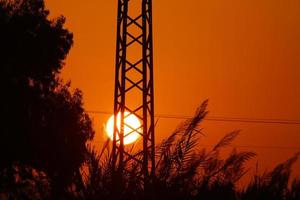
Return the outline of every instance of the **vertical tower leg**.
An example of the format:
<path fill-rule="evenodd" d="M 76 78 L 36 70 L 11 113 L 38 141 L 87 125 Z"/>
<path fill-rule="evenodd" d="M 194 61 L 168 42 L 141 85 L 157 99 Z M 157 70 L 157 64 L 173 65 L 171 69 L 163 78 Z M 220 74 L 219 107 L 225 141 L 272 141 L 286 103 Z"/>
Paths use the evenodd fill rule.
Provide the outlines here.
<path fill-rule="evenodd" d="M 129 165 L 134 164 L 137 166 L 137 173 L 140 178 L 141 182 L 144 186 L 150 182 L 155 173 L 155 155 L 154 120 L 154 108 L 153 63 L 153 44 L 152 21 L 152 0 L 130 0 L 118 0 L 117 38 L 116 50 L 115 77 L 114 112 L 115 119 L 114 122 L 114 129 L 112 153 L 112 157 L 111 161 L 113 170 L 119 174 L 123 174 L 127 173 Z M 142 139 L 141 151 L 132 151 L 133 147 L 125 146 L 124 140 L 131 132 L 138 132 Z M 126 123 L 126 118 L 133 114 L 141 121 L 141 127 L 135 129 Z M 133 17 L 130 12 L 133 7 L 139 7 L 138 11 Z M 117 114 L 121 114 L 120 127 L 117 126 Z M 124 131 L 129 129 L 131 130 L 128 134 Z"/>

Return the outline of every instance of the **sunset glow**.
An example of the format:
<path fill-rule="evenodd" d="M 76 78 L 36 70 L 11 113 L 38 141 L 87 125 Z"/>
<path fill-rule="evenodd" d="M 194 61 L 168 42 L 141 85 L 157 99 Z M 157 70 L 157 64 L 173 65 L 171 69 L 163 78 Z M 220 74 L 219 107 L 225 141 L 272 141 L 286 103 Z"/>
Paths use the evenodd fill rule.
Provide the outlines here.
<path fill-rule="evenodd" d="M 130 112 L 126 112 L 124 113 L 125 117 L 124 124 L 125 122 L 124 135 L 125 135 L 124 140 L 124 145 L 127 145 L 132 143 L 136 141 L 140 136 L 141 130 L 142 132 L 141 123 L 139 119 L 138 119 L 136 115 L 132 114 L 128 113 Z M 108 119 L 108 120 L 106 124 L 105 130 L 108 137 L 112 140 L 113 140 L 114 124 L 114 115 Z M 117 120 L 117 126 L 120 131 L 121 116 L 121 113 L 118 113 Z M 117 134 L 117 136 L 117 141 L 119 138 Z"/>
<path fill-rule="evenodd" d="M 194 0 L 188 1 L 153 1 L 153 20 L 155 92 L 155 111 L 157 115 L 179 116 L 179 118 L 164 118 L 160 117 L 155 128 L 155 142 L 158 144 L 171 134 L 181 121 L 180 117 L 191 116 L 203 100 L 209 99 L 209 115 L 225 118 L 286 119 L 298 120 L 300 116 L 300 58 L 299 54 L 300 50 L 300 1 L 261 0 L 263 1 L 243 0 L 223 1 L 219 0 L 205 1 Z M 46 6 L 50 11 L 50 17 L 54 18 L 64 14 L 66 18 L 66 27 L 74 33 L 75 42 L 65 62 L 65 66 L 61 71 L 61 77 L 65 80 L 71 80 L 74 88 L 79 88 L 83 91 L 85 108 L 89 110 L 109 112 L 113 110 L 115 75 L 117 1 L 74 1 L 68 0 L 62 1 L 46 0 Z M 247 166 L 255 168 L 257 161 L 260 166 L 258 170 L 268 169 L 285 160 L 298 150 L 287 148 L 272 148 L 274 147 L 298 147 L 300 126 L 274 123 L 250 123 L 204 120 L 202 125 L 205 135 L 201 142 L 210 146 L 215 145 L 224 134 L 236 130 L 242 130 L 240 135 L 235 141 L 239 150 L 254 151 L 258 154 Z M 98 142 L 104 143 L 102 130 L 109 117 L 105 114 L 89 113 L 94 120 L 95 136 L 94 141 L 96 146 L 100 146 Z M 125 100 L 134 104 L 139 96 L 131 95 Z M 300 175 L 300 173 L 296 169 L 295 174 Z M 300 164 L 297 163 L 297 169 L 300 169 Z"/>

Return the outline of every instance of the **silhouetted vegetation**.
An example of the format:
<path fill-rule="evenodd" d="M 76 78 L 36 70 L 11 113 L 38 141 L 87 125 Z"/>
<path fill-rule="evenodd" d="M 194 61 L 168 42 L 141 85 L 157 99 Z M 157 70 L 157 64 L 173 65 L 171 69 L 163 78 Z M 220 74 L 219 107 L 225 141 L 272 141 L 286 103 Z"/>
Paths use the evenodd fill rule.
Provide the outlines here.
<path fill-rule="evenodd" d="M 82 104 L 82 93 L 77 89 L 73 93 L 69 92 L 70 84 L 64 84 L 57 76 L 63 65 L 64 60 L 73 43 L 72 34 L 63 27 L 65 20 L 62 16 L 54 20 L 48 20 L 48 12 L 44 7 L 44 2 L 40 0 L 24 0 L 6 1 L 0 0 L 0 45 L 1 95 L 0 104 L 1 108 L 0 163 L 0 190 L 10 192 L 12 196 L 17 194 L 18 199 L 23 199 L 25 189 L 34 183 L 36 187 L 31 190 L 39 190 L 40 195 L 48 195 L 39 187 L 45 183 L 45 179 L 50 181 L 49 184 L 53 194 L 63 193 L 72 181 L 83 161 L 87 150 L 85 145 L 86 141 L 94 137 L 90 119 L 83 109 Z M 27 191 L 31 196 L 34 192 Z"/>
<path fill-rule="evenodd" d="M 156 175 L 153 182 L 154 192 L 147 196 L 145 196 L 139 177 L 138 171 L 135 167 L 136 163 L 129 163 L 126 167 L 128 171 L 123 174 L 123 185 L 118 199 L 172 199 L 209 200 L 213 199 L 236 200 L 282 200 L 286 199 L 293 200 L 299 199 L 299 180 L 294 179 L 291 187 L 288 186 L 291 181 L 291 167 L 296 161 L 299 154 L 296 154 L 284 163 L 278 165 L 271 172 L 267 172 L 263 175 L 256 175 L 253 179 L 251 183 L 242 190 L 237 187 L 237 183 L 248 171 L 244 164 L 256 154 L 252 152 L 239 152 L 235 149 L 225 158 L 220 157 L 221 150 L 229 145 L 239 135 L 237 130 L 226 135 L 209 151 L 199 147 L 199 143 L 203 134 L 199 128 L 200 124 L 207 114 L 206 110 L 207 100 L 200 107 L 193 118 L 183 123 L 167 138 L 162 143 L 157 146 L 157 154 Z M 77 199 L 113 199 L 116 197 L 112 193 L 111 171 L 109 163 L 110 155 L 109 140 L 99 153 L 90 147 L 89 156 L 85 164 L 85 171 L 83 175 L 84 184 L 77 194 Z"/>
<path fill-rule="evenodd" d="M 0 171 L 0 199 L 123 199 L 133 200 L 137 199 L 208 200 L 216 199 L 229 200 L 300 200 L 300 181 L 291 177 L 291 168 L 300 155 L 296 154 L 285 162 L 276 166 L 273 170 L 262 175 L 257 174 L 249 184 L 242 189 L 237 188 L 237 182 L 247 173 L 246 162 L 256 155 L 252 152 L 240 152 L 235 149 L 226 157 L 221 157 L 220 152 L 232 142 L 238 135 L 238 130 L 225 135 L 210 151 L 200 147 L 201 138 L 203 134 L 200 125 L 207 114 L 207 100 L 200 106 L 193 118 L 183 123 L 167 138 L 156 147 L 156 174 L 151 184 L 152 190 L 146 194 L 140 181 L 138 171 L 134 162 L 128 163 L 126 167 L 127 171 L 122 174 L 122 180 L 119 193 L 114 194 L 110 164 L 110 141 L 106 141 L 100 153 L 86 143 L 93 138 L 94 133 L 90 118 L 85 112 L 82 105 L 82 93 L 78 90 L 70 93 L 70 84 L 65 84 L 59 79 L 58 75 L 64 64 L 65 59 L 73 43 L 72 35 L 64 26 L 65 19 L 61 17 L 53 20 L 48 19 L 49 12 L 45 9 L 43 0 L 0 0 L 0 48 L 1 94 Z"/>

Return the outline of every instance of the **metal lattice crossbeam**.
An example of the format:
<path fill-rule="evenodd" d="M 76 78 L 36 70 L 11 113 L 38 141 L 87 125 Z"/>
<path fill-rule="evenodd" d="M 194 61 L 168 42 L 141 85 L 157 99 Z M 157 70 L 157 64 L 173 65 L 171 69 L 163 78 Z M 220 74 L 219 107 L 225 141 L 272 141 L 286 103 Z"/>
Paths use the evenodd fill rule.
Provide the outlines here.
<path fill-rule="evenodd" d="M 115 91 L 114 108 L 114 116 L 121 114 L 120 130 L 117 126 L 117 117 L 115 118 L 114 136 L 112 154 L 112 166 L 115 171 L 126 171 L 126 164 L 129 162 L 134 162 L 139 165 L 139 169 L 143 182 L 148 182 L 155 172 L 155 149 L 154 126 L 154 99 L 153 76 L 153 45 L 152 22 L 152 0 L 130 0 L 118 0 L 117 40 L 116 53 Z M 142 150 L 134 153 L 129 148 L 124 146 L 124 128 L 130 128 L 131 132 L 138 131 L 142 138 Z M 129 112 L 129 114 L 133 114 L 140 119 L 142 125 L 138 128 L 133 128 L 128 124 L 124 123 L 127 116 L 124 112 Z M 140 8 L 136 16 L 131 16 L 130 10 L 134 6 Z"/>

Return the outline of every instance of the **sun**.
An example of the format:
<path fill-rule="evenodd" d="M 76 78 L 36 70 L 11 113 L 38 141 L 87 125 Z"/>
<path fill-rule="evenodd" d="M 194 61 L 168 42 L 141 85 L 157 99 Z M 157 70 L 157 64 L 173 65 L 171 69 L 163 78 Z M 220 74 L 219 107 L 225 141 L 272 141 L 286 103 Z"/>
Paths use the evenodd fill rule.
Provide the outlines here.
<path fill-rule="evenodd" d="M 125 118 L 124 121 L 125 125 L 124 126 L 124 145 L 126 145 L 130 144 L 134 142 L 141 136 L 140 133 L 142 132 L 141 123 L 137 116 L 126 111 L 124 113 Z M 113 140 L 114 124 L 114 115 L 112 115 L 108 120 L 106 124 L 105 130 L 108 137 L 112 140 Z M 119 112 L 117 116 L 117 125 L 119 131 L 120 129 L 121 113 Z M 117 134 L 117 136 L 117 141 L 119 138 Z"/>

